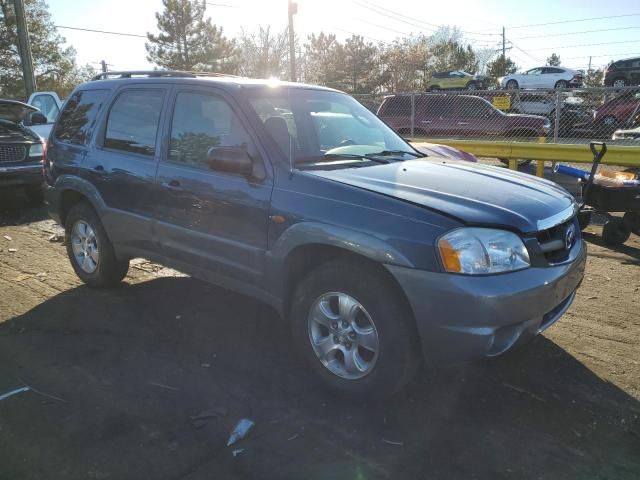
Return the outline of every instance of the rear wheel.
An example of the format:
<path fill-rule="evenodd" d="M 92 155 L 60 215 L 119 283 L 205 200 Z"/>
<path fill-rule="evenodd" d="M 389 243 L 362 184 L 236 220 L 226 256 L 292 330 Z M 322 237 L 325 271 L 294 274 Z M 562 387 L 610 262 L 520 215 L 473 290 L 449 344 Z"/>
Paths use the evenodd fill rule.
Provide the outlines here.
<path fill-rule="evenodd" d="M 623 78 L 617 78 L 612 82 L 612 86 L 615 87 L 619 88 L 627 86 L 627 83 L 625 79 Z"/>
<path fill-rule="evenodd" d="M 569 84 L 568 83 L 566 80 L 560 80 L 556 82 L 554 88 L 557 89 L 562 89 L 567 88 Z"/>
<path fill-rule="evenodd" d="M 468 83 L 466 88 L 468 89 L 466 90 L 476 90 L 478 89 L 478 85 L 473 81 L 472 81 Z"/>
<path fill-rule="evenodd" d="M 91 206 L 83 202 L 72 207 L 67 216 L 65 224 L 65 241 L 67 252 L 74 270 L 80 279 L 90 287 L 108 287 L 116 285 L 125 277 L 129 267 L 129 261 L 117 259 L 112 245 L 98 216 Z"/>
<path fill-rule="evenodd" d="M 635 234 L 640 236 L 640 213 L 636 212 L 628 212 L 624 214 L 623 219 L 624 222 L 631 231 Z"/>
<path fill-rule="evenodd" d="M 518 82 L 515 80 L 509 80 L 506 84 L 506 88 L 509 89 L 518 89 Z"/>
<path fill-rule="evenodd" d="M 311 272 L 299 285 L 294 292 L 290 318 L 293 338 L 300 352 L 312 369 L 328 388 L 345 395 L 355 397 L 369 396 L 376 397 L 386 397 L 403 387 L 413 376 L 419 362 L 418 348 L 412 324 L 412 316 L 387 280 L 375 268 L 356 262 L 335 260 L 322 265 Z"/>
<path fill-rule="evenodd" d="M 626 224 L 622 218 L 616 217 L 610 217 L 608 221 L 605 223 L 602 234 L 604 242 L 608 245 L 614 246 L 623 244 L 629 237 L 631 233 L 631 228 Z"/>

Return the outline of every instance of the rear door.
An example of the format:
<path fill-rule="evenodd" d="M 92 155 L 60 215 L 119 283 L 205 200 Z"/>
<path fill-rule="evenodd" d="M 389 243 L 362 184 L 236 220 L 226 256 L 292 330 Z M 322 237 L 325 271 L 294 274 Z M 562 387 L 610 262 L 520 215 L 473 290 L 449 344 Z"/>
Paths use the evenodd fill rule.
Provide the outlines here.
<path fill-rule="evenodd" d="M 416 113 L 418 122 L 416 126 L 424 131 L 427 135 L 431 136 L 450 135 L 452 130 L 453 112 L 453 104 L 455 96 L 441 95 L 425 95 L 420 97 L 416 97 Z"/>
<path fill-rule="evenodd" d="M 499 135 L 504 133 L 504 116 L 487 102 L 482 98 L 470 96 L 459 96 L 456 105 L 455 115 L 456 119 L 456 134 L 463 137 L 482 137 Z"/>
<path fill-rule="evenodd" d="M 272 176 L 264 155 L 244 118 L 238 114 L 235 102 L 222 91 L 212 88 L 185 88 L 174 91 L 164 135 L 168 140 L 164 147 L 156 178 L 158 188 L 155 209 L 157 239 L 165 256 L 177 263 L 216 279 L 229 279 L 260 286 L 264 271 L 264 263 L 267 241 L 269 207 L 272 188 Z M 207 157 L 212 147 L 240 148 L 253 158 L 255 175 L 246 175 L 216 170 Z"/>
<path fill-rule="evenodd" d="M 152 233 L 152 218 L 154 211 L 154 183 L 158 158 L 159 130 L 161 116 L 167 101 L 169 86 L 145 82 L 144 84 L 127 84 L 117 91 L 109 107 L 97 136 L 95 148 L 87 155 L 83 166 L 86 173 L 97 188 L 107 207 L 107 213 L 103 219 L 113 242 L 132 254 L 144 256 L 146 252 L 157 252 Z"/>

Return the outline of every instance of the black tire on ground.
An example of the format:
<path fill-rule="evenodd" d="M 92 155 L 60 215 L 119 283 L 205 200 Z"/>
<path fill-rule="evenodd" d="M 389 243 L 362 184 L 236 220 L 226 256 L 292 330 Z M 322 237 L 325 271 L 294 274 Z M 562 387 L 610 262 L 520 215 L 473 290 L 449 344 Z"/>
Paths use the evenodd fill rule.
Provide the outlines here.
<path fill-rule="evenodd" d="M 523 167 L 531 163 L 533 161 L 529 159 L 519 159 L 518 158 L 517 163 L 518 168 Z M 504 164 L 508 166 L 509 164 L 509 159 L 505 158 L 500 158 L 499 160 Z"/>
<path fill-rule="evenodd" d="M 98 288 L 111 287 L 119 284 L 126 275 L 129 267 L 129 259 L 121 260 L 116 257 L 113 247 L 96 212 L 89 204 L 82 202 L 73 206 L 67 215 L 65 223 L 65 242 L 68 255 L 72 266 L 75 272 L 82 281 L 90 287 Z M 73 252 L 71 233 L 75 225 L 80 221 L 91 227 L 94 233 L 98 252 L 97 268 L 91 273 L 86 272 L 79 264 Z"/>
<path fill-rule="evenodd" d="M 517 89 L 519 88 L 518 83 L 516 80 L 509 80 L 506 84 L 506 88 L 509 89 Z"/>
<path fill-rule="evenodd" d="M 625 223 L 622 218 L 616 217 L 610 217 L 608 221 L 605 223 L 602 234 L 603 238 L 605 244 L 613 246 L 623 244 L 629 237 L 631 233 L 631 229 Z"/>
<path fill-rule="evenodd" d="M 334 260 L 317 267 L 303 279 L 295 290 L 289 318 L 294 342 L 307 363 L 328 388 L 344 396 L 355 398 L 383 398 L 391 395 L 403 387 L 414 375 L 419 364 L 420 352 L 413 316 L 408 307 L 387 279 L 373 266 L 349 260 Z M 359 302 L 370 316 L 378 336 L 379 346 L 377 356 L 370 371 L 360 378 L 346 379 L 329 370 L 316 354 L 312 345 L 309 324 L 309 315 L 317 301 L 324 295 L 332 292 L 345 294 Z M 338 362 L 344 360 L 343 351 L 332 351 Z M 335 342 L 336 336 L 327 328 L 323 335 Z M 361 347 L 355 347 L 358 352 Z"/>
<path fill-rule="evenodd" d="M 624 214 L 623 219 L 624 222 L 631 231 L 633 233 L 640 236 L 640 212 L 628 212 Z"/>
<path fill-rule="evenodd" d="M 24 188 L 25 194 L 29 202 L 35 204 L 39 204 L 43 202 L 44 198 L 44 194 L 41 185 L 34 185 L 32 186 L 28 186 Z"/>
<path fill-rule="evenodd" d="M 582 211 L 578 213 L 578 221 L 580 229 L 581 230 L 583 230 L 590 224 L 592 216 L 592 212 L 590 211 Z"/>

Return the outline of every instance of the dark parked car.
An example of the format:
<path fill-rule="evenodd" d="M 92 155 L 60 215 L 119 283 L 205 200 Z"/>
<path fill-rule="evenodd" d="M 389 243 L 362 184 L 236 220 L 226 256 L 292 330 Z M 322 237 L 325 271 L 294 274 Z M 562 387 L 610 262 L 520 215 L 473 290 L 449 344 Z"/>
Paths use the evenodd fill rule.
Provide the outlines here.
<path fill-rule="evenodd" d="M 640 89 L 631 89 L 629 90 L 624 90 L 615 97 L 598 107 L 593 114 L 593 120 L 600 132 L 610 135 L 616 129 L 627 124 L 631 127 L 640 113 Z"/>
<path fill-rule="evenodd" d="M 604 81 L 605 86 L 621 87 L 637 85 L 640 85 L 640 57 L 636 58 L 631 58 L 617 61 L 610 64 L 605 72 Z"/>
<path fill-rule="evenodd" d="M 76 274 L 91 287 L 115 286 L 126 275 L 130 258 L 142 256 L 269 303 L 289 321 L 293 343 L 319 377 L 332 388 L 346 394 L 382 396 L 393 393 L 411 378 L 422 356 L 433 364 L 499 355 L 539 333 L 559 319 L 572 302 L 583 275 L 586 253 L 576 218 L 577 205 L 569 193 L 549 181 L 511 171 L 421 155 L 351 96 L 326 88 L 234 78 L 200 78 L 183 72 L 152 72 L 146 75 L 104 73 L 99 80 L 80 85 L 71 95 L 50 136 L 46 166 L 47 200 L 52 217 L 65 226 L 67 251 Z"/>
<path fill-rule="evenodd" d="M 426 94 L 415 97 L 414 104 L 415 117 L 414 122 L 414 135 L 435 137 L 444 136 L 471 137 L 541 137 L 548 133 L 550 126 L 549 120 L 541 116 L 518 114 L 507 114 L 499 110 L 486 100 L 477 96 L 467 95 Z M 408 134 L 411 130 L 411 95 L 393 95 L 385 98 L 378 110 L 377 115 L 400 134 Z"/>
<path fill-rule="evenodd" d="M 33 201 L 40 201 L 42 197 L 42 186 L 43 182 L 42 163 L 44 152 L 44 145 L 42 139 L 25 125 L 46 123 L 46 118 L 34 107 L 18 101 L 6 100 L 0 100 L 0 187 L 20 187 L 24 189 L 29 199 Z"/>

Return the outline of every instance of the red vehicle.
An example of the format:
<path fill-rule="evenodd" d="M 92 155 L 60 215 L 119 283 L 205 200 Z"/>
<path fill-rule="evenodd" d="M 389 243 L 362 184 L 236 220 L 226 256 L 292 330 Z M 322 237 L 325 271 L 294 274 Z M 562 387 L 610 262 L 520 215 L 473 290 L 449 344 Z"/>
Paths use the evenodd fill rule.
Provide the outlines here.
<path fill-rule="evenodd" d="M 415 97 L 414 107 L 415 117 L 413 122 L 415 135 L 435 137 L 441 136 L 482 137 L 538 137 L 545 136 L 551 127 L 548 118 L 540 116 L 517 114 L 507 114 L 497 109 L 486 100 L 477 96 L 462 95 L 425 94 Z M 400 134 L 407 134 L 411 132 L 411 95 L 393 95 L 385 98 L 378 110 L 377 115 Z"/>
<path fill-rule="evenodd" d="M 633 121 L 640 112 L 640 89 L 633 89 L 621 93 L 616 97 L 597 108 L 594 112 L 594 123 L 601 128 L 612 131 L 620 126 Z"/>

